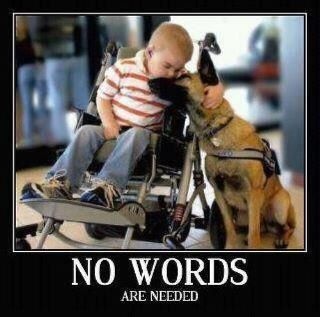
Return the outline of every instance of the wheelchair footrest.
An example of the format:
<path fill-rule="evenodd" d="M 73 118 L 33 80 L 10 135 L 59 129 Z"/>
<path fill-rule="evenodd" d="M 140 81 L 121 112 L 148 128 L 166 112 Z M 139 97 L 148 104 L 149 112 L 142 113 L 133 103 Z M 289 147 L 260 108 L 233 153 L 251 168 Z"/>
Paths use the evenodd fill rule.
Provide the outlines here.
<path fill-rule="evenodd" d="M 145 211 L 142 205 L 132 202 L 128 202 L 122 205 L 116 210 L 110 210 L 104 207 L 87 203 L 84 203 L 76 200 L 56 199 L 28 199 L 21 202 L 42 215 L 42 216 L 55 219 L 61 221 L 67 221 L 88 223 L 105 224 L 118 225 L 122 226 L 145 225 Z"/>

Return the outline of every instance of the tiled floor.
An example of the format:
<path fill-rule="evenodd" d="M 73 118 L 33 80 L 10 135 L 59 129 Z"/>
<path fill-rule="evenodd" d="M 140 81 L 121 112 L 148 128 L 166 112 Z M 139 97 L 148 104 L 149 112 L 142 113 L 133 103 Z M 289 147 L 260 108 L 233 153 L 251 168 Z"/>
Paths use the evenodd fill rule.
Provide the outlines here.
<path fill-rule="evenodd" d="M 17 204 L 16 211 L 16 225 L 19 226 L 42 221 L 41 216 L 37 213 L 24 205 L 19 204 L 18 200 L 22 188 L 25 183 L 29 181 L 41 182 L 42 179 L 48 167 L 39 167 L 17 172 L 16 177 L 16 200 Z M 303 188 L 295 185 L 291 182 L 291 172 L 283 171 L 281 178 L 283 185 L 289 190 L 297 215 L 297 227 L 290 241 L 289 249 L 304 249 L 304 192 Z M 67 222 L 61 226 L 61 232 L 74 239 L 86 243 L 93 243 L 97 245 L 103 246 L 107 249 L 119 249 L 122 243 L 122 239 L 106 238 L 101 241 L 95 240 L 89 237 L 85 231 L 83 224 Z M 213 249 L 210 243 L 209 234 L 205 231 L 192 228 L 189 236 L 183 244 L 187 249 Z M 262 136 L 267 138 L 278 153 L 280 164 L 282 166 L 281 143 L 281 134 L 278 130 L 272 132 L 264 133 Z M 139 241 L 132 241 L 130 245 L 130 249 L 166 249 L 163 244 Z M 62 242 L 54 236 L 50 235 L 47 240 L 44 247 L 46 249 L 72 249 L 74 248 Z M 274 236 L 270 233 L 262 235 L 262 249 L 274 249 L 273 244 Z M 207 185 L 205 191 L 208 203 L 212 203 L 214 196 L 210 185 Z M 193 207 L 193 213 L 201 213 L 200 203 L 197 199 Z M 37 237 L 32 237 L 27 239 L 34 248 L 37 241 Z M 244 241 L 244 236 L 239 235 L 240 241 Z M 246 249 L 246 247 L 243 242 L 243 249 Z"/>

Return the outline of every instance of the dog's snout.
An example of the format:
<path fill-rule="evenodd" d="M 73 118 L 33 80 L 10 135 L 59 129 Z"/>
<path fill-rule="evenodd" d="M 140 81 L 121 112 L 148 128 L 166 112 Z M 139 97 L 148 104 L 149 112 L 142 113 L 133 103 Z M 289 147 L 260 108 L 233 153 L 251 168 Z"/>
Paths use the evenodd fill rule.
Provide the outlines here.
<path fill-rule="evenodd" d="M 170 84 L 172 84 L 172 82 L 165 78 L 153 78 L 155 79 L 150 79 L 148 82 L 148 84 L 152 92 L 156 93 L 168 86 Z"/>
<path fill-rule="evenodd" d="M 159 85 L 155 79 L 151 79 L 150 81 L 149 79 L 148 85 L 151 91 L 151 92 L 156 94 L 159 90 Z"/>
<path fill-rule="evenodd" d="M 151 88 L 155 86 L 154 79 L 152 79 L 148 81 L 148 84 L 150 88 Z"/>

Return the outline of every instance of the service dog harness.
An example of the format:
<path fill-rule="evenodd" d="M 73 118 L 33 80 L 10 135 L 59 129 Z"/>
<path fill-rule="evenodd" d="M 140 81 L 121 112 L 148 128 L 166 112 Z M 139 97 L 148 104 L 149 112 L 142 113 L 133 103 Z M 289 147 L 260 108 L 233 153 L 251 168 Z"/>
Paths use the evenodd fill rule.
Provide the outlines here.
<path fill-rule="evenodd" d="M 257 160 L 261 162 L 265 173 L 268 178 L 275 173 L 275 174 L 280 175 L 281 173 L 278 161 L 274 150 L 270 148 L 270 145 L 268 141 L 264 139 L 262 139 L 264 145 L 264 149 L 262 151 L 260 150 L 250 148 L 246 148 L 242 150 L 216 149 L 214 149 L 210 152 L 206 154 L 212 156 L 222 159 L 246 159 Z M 207 138 L 213 139 L 212 143 L 216 146 L 220 146 L 219 145 L 218 139 L 215 139 L 215 134 L 221 130 L 230 123 L 233 118 L 232 116 L 227 122 L 217 127 L 210 130 L 206 135 Z"/>

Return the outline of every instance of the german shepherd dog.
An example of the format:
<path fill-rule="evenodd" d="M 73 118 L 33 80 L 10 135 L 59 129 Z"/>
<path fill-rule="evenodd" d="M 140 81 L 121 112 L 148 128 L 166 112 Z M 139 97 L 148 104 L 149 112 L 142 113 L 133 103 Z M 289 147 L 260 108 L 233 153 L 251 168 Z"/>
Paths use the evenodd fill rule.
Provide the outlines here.
<path fill-rule="evenodd" d="M 239 248 L 239 240 L 236 233 L 238 221 L 234 219 L 244 219 L 248 230 L 247 244 L 250 249 L 257 249 L 260 245 L 260 237 L 262 225 L 276 230 L 275 248 L 286 248 L 296 225 L 294 209 L 289 194 L 282 186 L 278 176 L 274 171 L 270 171 L 262 158 L 264 153 L 270 149 L 258 135 L 252 125 L 235 114 L 228 101 L 224 98 L 221 104 L 212 109 L 207 109 L 202 106 L 205 86 L 209 84 L 217 84 L 219 80 L 209 54 L 207 50 L 203 49 L 199 61 L 197 73 L 190 73 L 181 77 L 174 81 L 162 78 L 154 79 L 149 82 L 150 89 L 161 98 L 171 101 L 174 106 L 185 110 L 189 115 L 194 131 L 199 139 L 201 148 L 206 152 L 205 165 L 206 175 L 215 192 L 215 197 L 223 218 L 226 235 L 226 248 Z M 260 160 L 253 156 L 260 154 Z"/>

